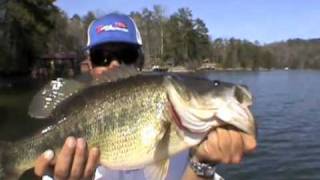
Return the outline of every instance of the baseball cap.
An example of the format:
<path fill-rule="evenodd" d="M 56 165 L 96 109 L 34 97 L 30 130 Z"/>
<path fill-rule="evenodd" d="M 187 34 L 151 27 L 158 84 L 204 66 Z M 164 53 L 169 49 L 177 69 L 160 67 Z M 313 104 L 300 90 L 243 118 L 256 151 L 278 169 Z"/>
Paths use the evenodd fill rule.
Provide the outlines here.
<path fill-rule="evenodd" d="M 87 35 L 87 45 L 84 49 L 89 49 L 95 46 L 106 43 L 112 42 L 116 42 L 133 44 L 141 46 L 142 42 L 140 33 L 133 19 L 127 15 L 112 13 L 114 14 L 109 14 L 95 20 L 89 25 Z"/>

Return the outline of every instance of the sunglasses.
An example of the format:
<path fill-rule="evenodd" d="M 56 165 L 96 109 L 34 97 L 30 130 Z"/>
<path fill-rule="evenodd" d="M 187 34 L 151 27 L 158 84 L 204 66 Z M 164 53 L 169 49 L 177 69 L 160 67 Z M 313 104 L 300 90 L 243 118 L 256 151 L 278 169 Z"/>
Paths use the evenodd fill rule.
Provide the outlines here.
<path fill-rule="evenodd" d="M 138 56 L 137 50 L 137 46 L 130 45 L 123 43 L 107 43 L 109 44 L 104 44 L 91 49 L 90 52 L 91 60 L 94 66 L 109 66 L 112 61 L 117 60 L 121 65 L 121 63 L 130 64 L 135 62 Z"/>

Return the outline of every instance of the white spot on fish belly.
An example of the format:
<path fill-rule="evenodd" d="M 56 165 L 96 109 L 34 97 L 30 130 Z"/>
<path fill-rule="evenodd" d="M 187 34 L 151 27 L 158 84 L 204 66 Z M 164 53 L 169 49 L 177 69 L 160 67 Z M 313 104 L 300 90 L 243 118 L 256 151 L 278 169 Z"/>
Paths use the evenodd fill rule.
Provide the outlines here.
<path fill-rule="evenodd" d="M 160 119 L 162 117 L 164 108 L 165 106 L 163 102 L 159 102 L 158 104 L 157 102 L 157 116 L 156 114 L 157 119 Z"/>
<path fill-rule="evenodd" d="M 148 145 L 154 143 L 157 135 L 157 132 L 154 126 L 150 125 L 145 127 L 144 127 L 141 133 L 142 138 L 142 142 L 144 145 Z"/>

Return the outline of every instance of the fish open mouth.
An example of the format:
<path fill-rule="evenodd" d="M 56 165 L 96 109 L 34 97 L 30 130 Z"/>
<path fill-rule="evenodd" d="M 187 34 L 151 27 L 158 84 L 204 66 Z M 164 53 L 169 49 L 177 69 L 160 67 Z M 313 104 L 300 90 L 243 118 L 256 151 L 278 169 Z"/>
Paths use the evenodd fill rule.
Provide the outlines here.
<path fill-rule="evenodd" d="M 168 110 L 172 120 L 177 126 L 180 129 L 186 132 L 194 134 L 202 134 L 208 132 L 211 128 L 228 124 L 233 126 L 240 130 L 241 130 L 250 134 L 255 134 L 254 132 L 255 126 L 253 122 L 253 117 L 250 111 L 242 105 L 234 102 L 226 103 L 221 104 L 221 107 L 215 110 L 207 109 L 206 116 L 201 116 L 201 111 L 203 114 L 203 109 L 197 109 L 196 111 L 187 107 L 181 107 L 177 104 L 177 100 L 172 100 L 169 95 L 167 95 L 168 103 Z"/>
<path fill-rule="evenodd" d="M 172 79 L 166 80 L 167 88 L 168 109 L 171 120 L 175 123 L 177 127 L 185 133 L 197 135 L 206 133 L 215 127 L 226 125 L 226 124 L 231 125 L 249 134 L 255 134 L 255 125 L 253 116 L 248 106 L 251 104 L 252 100 L 251 94 L 244 88 L 233 85 L 227 84 L 221 89 L 216 89 L 212 87 L 211 93 L 205 93 L 192 90 L 192 87 L 187 88 Z"/>

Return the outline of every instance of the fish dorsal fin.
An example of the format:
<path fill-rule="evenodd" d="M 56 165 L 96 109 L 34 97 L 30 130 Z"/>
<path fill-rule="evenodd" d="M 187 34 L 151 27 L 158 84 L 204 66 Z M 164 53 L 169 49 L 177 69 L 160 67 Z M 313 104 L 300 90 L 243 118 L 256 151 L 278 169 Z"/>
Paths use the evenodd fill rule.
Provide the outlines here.
<path fill-rule="evenodd" d="M 67 99 L 72 96 L 78 93 L 82 90 L 88 87 L 113 82 L 133 76 L 137 75 L 139 73 L 134 66 L 121 65 L 121 66 L 105 73 L 101 74 L 97 77 L 93 77 L 88 73 L 80 75 L 74 79 L 68 79 L 58 78 L 55 80 L 53 80 L 43 87 L 34 97 L 29 107 L 29 111 L 28 112 L 31 117 L 39 119 L 44 119 L 48 118 L 53 111 L 57 106 L 59 104 Z"/>
<path fill-rule="evenodd" d="M 41 89 L 34 97 L 30 104 L 28 113 L 31 117 L 39 119 L 45 119 L 49 117 L 52 112 L 56 107 L 59 103 L 65 100 L 85 88 L 86 86 L 85 84 L 75 80 L 69 79 L 57 78 L 56 80 L 52 80 Z"/>
<path fill-rule="evenodd" d="M 121 66 L 110 71 L 108 71 L 92 79 L 91 85 L 98 85 L 100 84 L 113 82 L 133 76 L 137 75 L 138 73 L 137 69 L 135 67 L 126 65 L 121 65 Z"/>
<path fill-rule="evenodd" d="M 148 166 L 144 169 L 144 175 L 147 180 L 164 180 L 166 177 L 167 176 L 170 162 L 169 159 L 165 159 L 165 160 L 160 161 L 154 164 L 152 164 Z"/>

